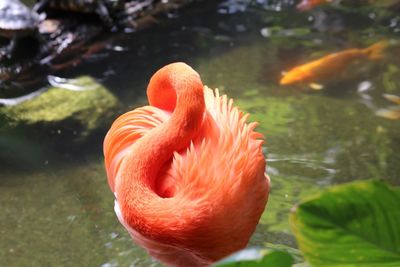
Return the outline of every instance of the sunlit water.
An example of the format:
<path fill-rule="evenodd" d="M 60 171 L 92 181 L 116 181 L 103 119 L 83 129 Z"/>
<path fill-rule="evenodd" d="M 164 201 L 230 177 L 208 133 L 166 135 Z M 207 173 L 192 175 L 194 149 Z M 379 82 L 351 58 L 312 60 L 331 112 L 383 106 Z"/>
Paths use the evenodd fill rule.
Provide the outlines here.
<path fill-rule="evenodd" d="M 144 32 L 137 33 L 117 43 L 121 51 L 106 51 L 107 56 L 98 58 L 79 67 L 57 74 L 64 77 L 73 77 L 84 74 L 92 75 L 119 97 L 125 110 L 146 104 L 145 88 L 150 75 L 160 67 L 173 61 L 185 61 L 197 69 L 206 85 L 218 88 L 233 98 L 244 111 L 251 113 L 251 120 L 259 120 L 258 130 L 266 136 L 267 171 L 273 181 L 269 203 L 250 245 L 267 247 L 269 243 L 296 246 L 288 221 L 289 211 L 299 200 L 333 184 L 362 179 L 379 178 L 396 184 L 400 184 L 400 121 L 388 120 L 375 115 L 376 110 L 391 105 L 382 97 L 383 93 L 400 94 L 400 61 L 398 55 L 390 52 L 386 59 L 353 67 L 345 77 L 328 82 L 323 90 L 315 91 L 306 86 L 284 87 L 277 85 L 282 71 L 320 56 L 352 47 L 362 47 L 383 39 L 397 40 L 398 36 L 400 17 L 386 8 L 324 8 L 300 15 L 291 5 L 276 5 L 262 1 L 250 6 L 244 1 L 226 1 L 218 5 L 208 4 L 187 10 L 178 18 Z M 0 169 L 0 266 L 158 266 L 142 249 L 133 244 L 128 234 L 118 222 L 113 211 L 113 196 L 109 190 L 103 166 L 102 143 L 105 130 L 82 145 L 70 145 L 71 141 L 60 132 L 48 133 L 58 145 L 47 144 L 47 136 L 31 136 L 35 133 L 26 132 L 24 138 L 1 134 L 0 139 L 0 157 L 3 165 Z"/>

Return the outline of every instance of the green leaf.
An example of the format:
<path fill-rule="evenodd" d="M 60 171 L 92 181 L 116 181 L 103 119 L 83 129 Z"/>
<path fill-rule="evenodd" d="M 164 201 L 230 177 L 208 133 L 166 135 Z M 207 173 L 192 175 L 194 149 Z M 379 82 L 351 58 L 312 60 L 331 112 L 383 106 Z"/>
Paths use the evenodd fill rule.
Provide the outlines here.
<path fill-rule="evenodd" d="M 379 181 L 360 181 L 334 187 L 300 204 L 292 213 L 290 219 L 292 228 L 304 257 L 312 266 L 359 267 L 369 266 L 374 267 L 400 267 L 400 191 L 389 187 L 386 183 Z"/>
<path fill-rule="evenodd" d="M 275 244 L 267 242 L 265 242 L 263 246 L 264 247 L 267 249 L 271 250 L 275 250 L 284 251 L 290 254 L 292 257 L 294 261 L 294 263 L 303 263 L 304 261 L 304 259 L 302 255 L 300 250 L 290 247 L 286 245 L 280 244 Z"/>
<path fill-rule="evenodd" d="M 213 267 L 291 267 L 293 263 L 293 259 L 291 255 L 285 251 L 279 250 L 272 250 L 249 248 L 251 249 L 245 249 L 235 253 L 220 261 L 213 265 Z"/>

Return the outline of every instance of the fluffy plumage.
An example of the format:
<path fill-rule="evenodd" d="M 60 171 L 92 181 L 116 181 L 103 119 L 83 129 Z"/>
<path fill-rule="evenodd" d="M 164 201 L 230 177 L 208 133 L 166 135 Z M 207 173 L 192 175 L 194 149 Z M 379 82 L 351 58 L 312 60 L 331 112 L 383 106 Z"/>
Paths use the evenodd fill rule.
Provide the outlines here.
<path fill-rule="evenodd" d="M 245 247 L 264 209 L 268 197 L 269 179 L 265 173 L 265 161 L 262 151 L 262 135 L 254 130 L 256 123 L 246 123 L 247 115 L 243 115 L 226 96 L 220 96 L 218 90 L 213 91 L 203 85 L 197 73 L 184 63 L 173 63 L 163 68 L 154 75 L 150 82 L 148 89 L 149 102 L 153 105 L 135 109 L 120 116 L 113 124 L 104 141 L 105 162 L 110 188 L 116 194 L 115 210 L 120 221 L 127 229 L 136 242 L 146 248 L 153 257 L 170 266 L 205 266 L 235 251 Z"/>

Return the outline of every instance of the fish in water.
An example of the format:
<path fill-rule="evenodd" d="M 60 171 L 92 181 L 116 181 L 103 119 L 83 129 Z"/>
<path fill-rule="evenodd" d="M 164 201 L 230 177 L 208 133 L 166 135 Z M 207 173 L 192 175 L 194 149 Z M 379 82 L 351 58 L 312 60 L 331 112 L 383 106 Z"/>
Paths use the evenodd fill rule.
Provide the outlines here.
<path fill-rule="evenodd" d="M 320 5 L 333 2 L 333 0 L 303 0 L 296 6 L 298 10 L 304 12 L 302 11 L 307 11 L 312 9 Z"/>
<path fill-rule="evenodd" d="M 377 110 L 375 114 L 380 117 L 382 117 L 388 119 L 395 120 L 399 120 L 400 118 L 400 106 L 391 106 L 393 107 L 384 108 Z"/>
<path fill-rule="evenodd" d="M 400 96 L 395 95 L 391 94 L 385 94 L 382 96 L 388 100 L 396 104 L 400 105 Z"/>
<path fill-rule="evenodd" d="M 315 84 L 315 86 L 310 86 L 314 89 L 322 89 L 321 86 L 317 86 L 315 82 L 326 80 L 335 76 L 344 71 L 351 64 L 363 59 L 375 60 L 379 60 L 383 58 L 384 54 L 383 55 L 384 50 L 387 46 L 387 41 L 381 41 L 363 49 L 349 49 L 328 55 L 321 58 L 296 67 L 285 73 L 280 81 L 280 85 L 309 84 Z"/>
<path fill-rule="evenodd" d="M 263 136 L 254 130 L 256 123 L 246 123 L 247 116 L 233 105 L 233 101 L 204 86 L 197 72 L 184 63 L 173 63 L 158 70 L 151 79 L 147 89 L 147 94 L 150 105 L 138 108 L 122 115 L 114 122 L 104 141 L 105 163 L 110 187 L 115 196 L 115 211 L 119 219 L 136 242 L 147 249 L 151 255 L 168 266 L 191 267 L 208 266 L 217 260 L 245 247 L 259 220 L 267 201 L 269 189 L 269 179 L 265 172 L 265 159 L 262 152 Z"/>
<path fill-rule="evenodd" d="M 377 110 L 376 115 L 385 118 L 395 120 L 399 120 L 400 118 L 400 96 L 395 95 L 391 94 L 384 94 L 383 97 L 392 102 L 398 105 L 399 106 L 391 106 L 387 108 L 384 108 Z"/>

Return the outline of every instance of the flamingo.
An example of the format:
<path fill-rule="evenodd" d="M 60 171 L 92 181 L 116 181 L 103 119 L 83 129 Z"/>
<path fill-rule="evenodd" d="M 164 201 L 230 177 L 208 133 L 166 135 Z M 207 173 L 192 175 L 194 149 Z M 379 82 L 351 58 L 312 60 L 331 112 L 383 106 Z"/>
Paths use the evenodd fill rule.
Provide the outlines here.
<path fill-rule="evenodd" d="M 104 148 L 105 164 L 109 186 L 115 197 L 114 209 L 119 220 L 128 231 L 135 242 L 145 248 L 151 256 L 168 266 L 186 267 L 191 266 L 195 267 L 206 266 L 246 246 L 264 210 L 268 197 L 270 180 L 265 171 L 265 159 L 262 152 L 263 136 L 254 130 L 257 124 L 246 122 L 248 115 L 241 112 L 226 95 L 220 96 L 218 90 L 214 91 L 203 85 L 198 73 L 185 63 L 178 62 L 164 66 L 153 75 L 147 88 L 149 106 L 139 107 L 122 115 L 113 123 L 104 140 Z"/>

